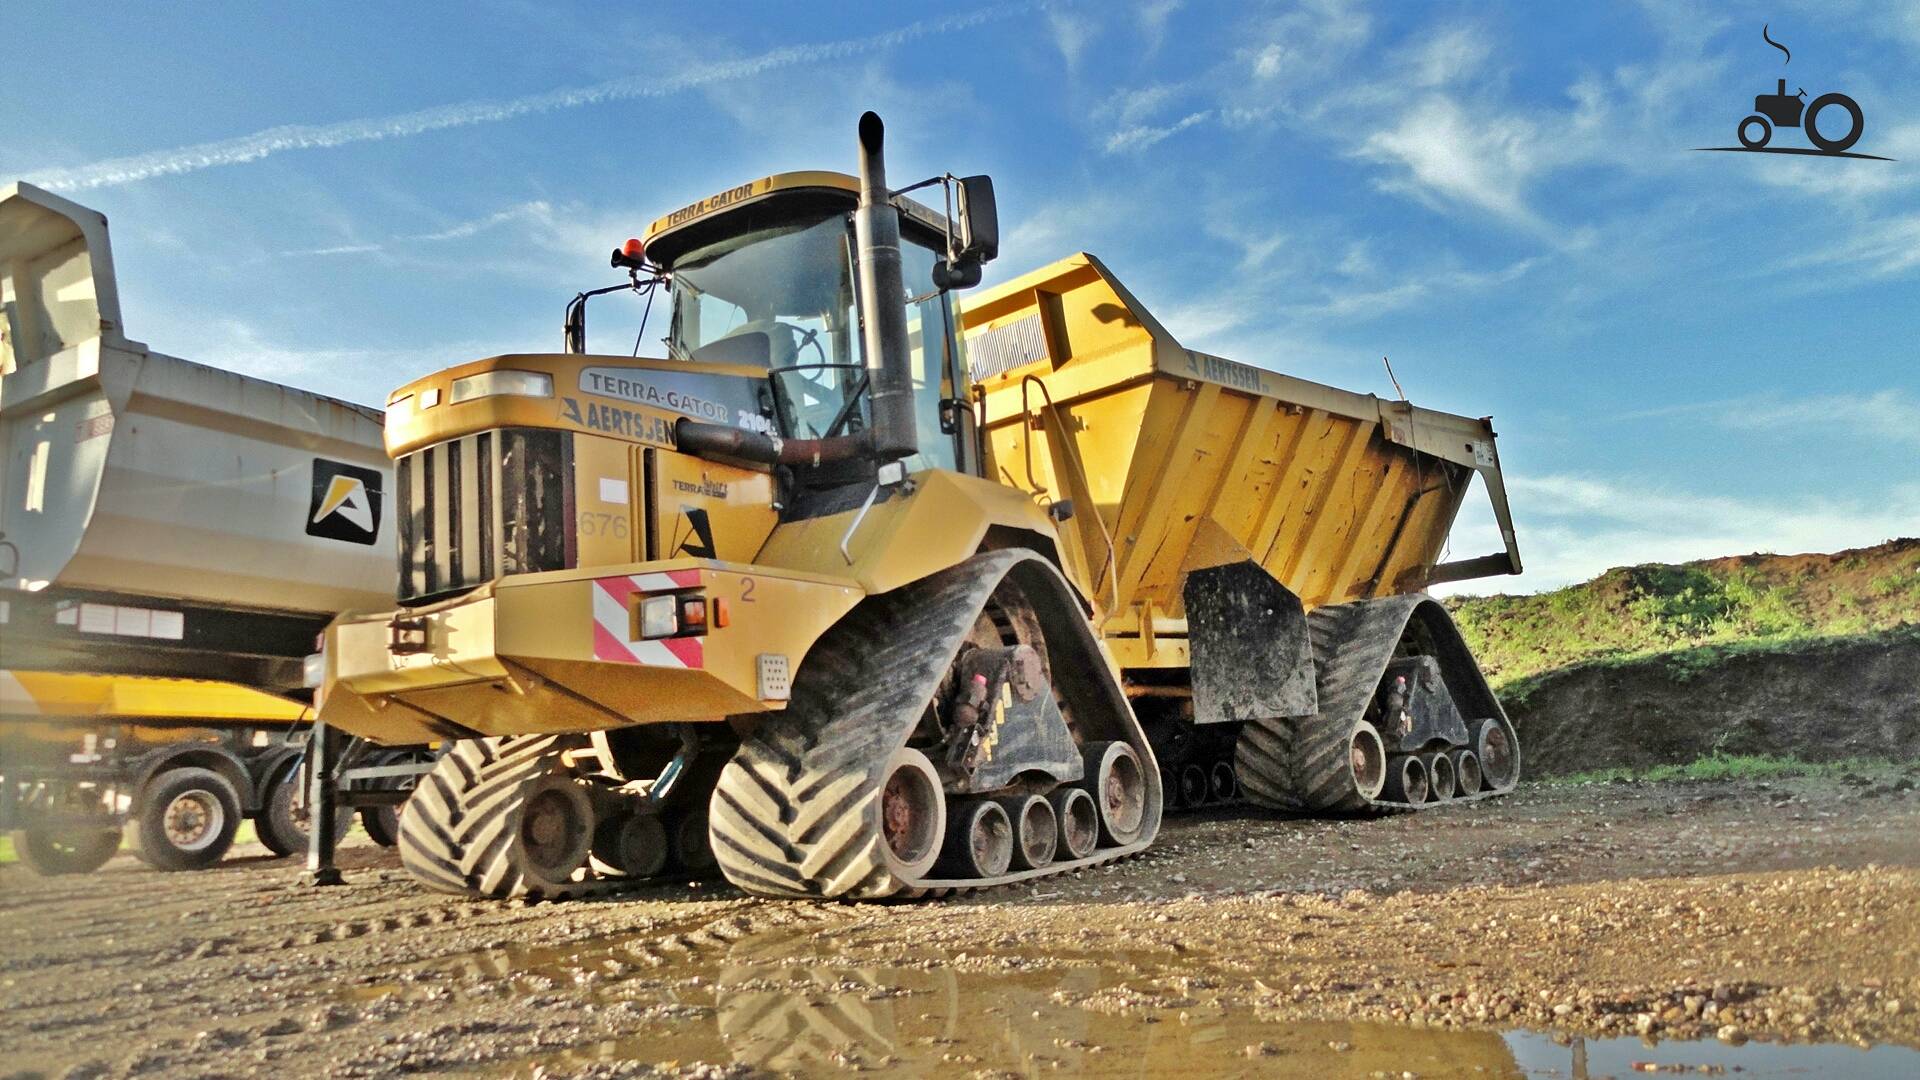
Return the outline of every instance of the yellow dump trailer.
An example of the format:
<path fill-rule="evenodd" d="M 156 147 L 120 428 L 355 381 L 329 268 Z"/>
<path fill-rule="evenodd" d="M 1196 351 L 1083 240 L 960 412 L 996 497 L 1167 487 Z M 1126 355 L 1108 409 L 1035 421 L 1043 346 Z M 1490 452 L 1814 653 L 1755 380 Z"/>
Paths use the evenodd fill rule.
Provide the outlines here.
<path fill-rule="evenodd" d="M 1163 731 L 1237 721 L 1283 727 L 1283 711 L 1320 712 L 1305 649 L 1264 656 L 1193 643 L 1186 594 L 1194 572 L 1256 567 L 1249 580 L 1285 589 L 1284 608 L 1334 609 L 1321 619 L 1325 639 L 1350 603 L 1416 593 L 1433 583 L 1522 570 L 1491 423 L 1352 392 L 1184 348 L 1098 258 L 1081 252 L 969 299 L 963 323 L 990 467 L 997 478 L 1061 509 L 1065 560 L 1093 603 L 1104 644 L 1126 672 L 1137 707 Z M 1326 797 L 1250 773 L 1269 756 L 1243 753 L 1235 766 L 1232 739 L 1200 737 L 1158 739 L 1175 797 L 1189 804 L 1217 800 L 1243 786 L 1253 798 L 1292 808 L 1331 809 Z M 1503 552 L 1442 563 L 1452 525 L 1478 475 L 1506 543 Z M 1426 725 L 1399 723 L 1376 712 L 1361 723 L 1387 727 L 1390 761 L 1376 760 L 1371 732 L 1363 731 L 1353 753 L 1360 773 L 1401 786 L 1402 757 L 1434 742 Z M 1499 711 L 1438 604 L 1417 602 L 1409 610 L 1463 660 L 1454 693 L 1491 719 Z M 1249 694 L 1242 663 L 1289 662 L 1299 686 Z M 1497 744 L 1499 788 L 1517 772 L 1517 748 L 1502 718 L 1488 730 Z M 1438 768 L 1481 764 L 1463 743 Z M 1322 651 L 1346 651 L 1353 644 L 1321 641 Z M 1274 638 L 1300 637 L 1277 623 Z M 1382 794 L 1369 780 L 1358 791 Z"/>

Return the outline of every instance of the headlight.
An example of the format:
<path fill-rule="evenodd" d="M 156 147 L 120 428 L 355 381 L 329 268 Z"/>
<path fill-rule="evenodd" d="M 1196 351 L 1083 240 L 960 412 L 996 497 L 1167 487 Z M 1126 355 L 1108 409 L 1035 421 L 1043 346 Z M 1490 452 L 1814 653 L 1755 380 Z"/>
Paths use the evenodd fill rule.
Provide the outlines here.
<path fill-rule="evenodd" d="M 676 635 L 679 631 L 678 598 L 672 595 L 664 595 L 644 599 L 641 604 L 640 615 L 640 638 L 645 639 L 662 638 Z"/>
<path fill-rule="evenodd" d="M 451 388 L 451 402 L 456 403 L 489 396 L 553 397 L 553 382 L 551 374 L 505 369 L 497 369 L 455 379 Z"/>

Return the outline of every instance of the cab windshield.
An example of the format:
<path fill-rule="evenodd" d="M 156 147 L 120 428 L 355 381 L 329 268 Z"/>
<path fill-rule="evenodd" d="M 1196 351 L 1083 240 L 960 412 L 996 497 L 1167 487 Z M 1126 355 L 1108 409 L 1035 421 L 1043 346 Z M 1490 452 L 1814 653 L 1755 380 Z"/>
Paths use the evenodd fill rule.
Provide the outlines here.
<path fill-rule="evenodd" d="M 769 370 L 778 427 L 787 438 L 818 438 L 858 431 L 867 424 L 867 381 L 856 298 L 853 230 L 849 214 L 837 213 L 754 229 L 695 250 L 675 263 L 672 273 L 672 322 L 666 344 L 673 358 L 761 367 Z M 932 286 L 933 250 L 906 240 L 902 245 L 911 366 L 915 391 L 919 453 L 907 460 L 908 469 L 956 468 L 954 437 L 940 430 L 940 401 L 953 397 L 952 315 L 947 295 Z"/>

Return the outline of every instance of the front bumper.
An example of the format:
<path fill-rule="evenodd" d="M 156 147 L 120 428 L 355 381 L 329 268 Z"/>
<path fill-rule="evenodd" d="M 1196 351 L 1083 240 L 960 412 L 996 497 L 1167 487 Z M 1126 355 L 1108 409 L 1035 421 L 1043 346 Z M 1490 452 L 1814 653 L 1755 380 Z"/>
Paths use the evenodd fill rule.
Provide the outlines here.
<path fill-rule="evenodd" d="M 865 595 L 850 581 L 685 559 L 505 578 L 456 598 L 421 608 L 341 616 L 326 631 L 319 719 L 384 744 L 535 733 L 580 732 L 637 724 L 712 720 L 785 707 L 785 687 L 766 677 L 770 669 L 796 669 L 815 641 Z M 705 635 L 640 641 L 633 612 L 643 598 L 664 593 L 700 594 L 708 601 L 709 627 Z M 715 625 L 722 600 L 729 613 L 728 626 Z"/>

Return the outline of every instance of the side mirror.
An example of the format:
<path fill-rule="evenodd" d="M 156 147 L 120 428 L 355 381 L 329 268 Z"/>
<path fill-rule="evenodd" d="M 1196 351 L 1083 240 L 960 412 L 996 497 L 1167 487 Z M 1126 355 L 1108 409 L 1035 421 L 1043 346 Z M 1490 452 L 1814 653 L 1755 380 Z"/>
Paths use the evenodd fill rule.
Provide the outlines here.
<path fill-rule="evenodd" d="M 951 254 L 956 265 L 979 265 L 993 260 L 998 254 L 998 233 L 997 210 L 991 177 L 984 175 L 958 178 L 956 198 L 958 251 Z"/>
<path fill-rule="evenodd" d="M 947 258 L 936 262 L 933 272 L 933 285 L 943 290 L 972 288 L 982 281 L 982 265 L 997 256 L 998 242 L 997 210 L 991 178 L 983 175 L 954 179 L 956 211 Z"/>

